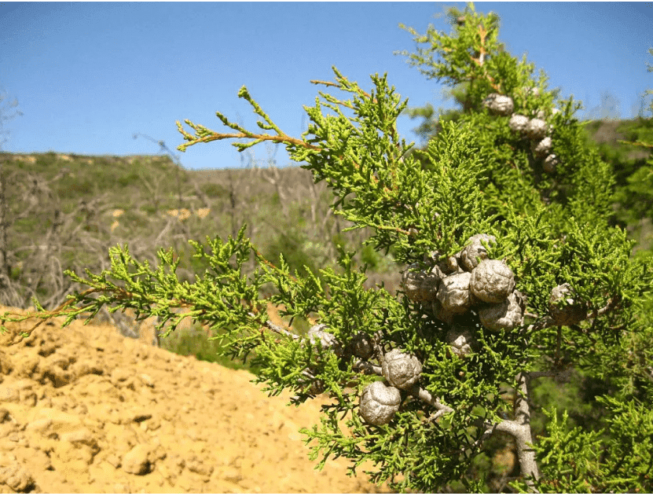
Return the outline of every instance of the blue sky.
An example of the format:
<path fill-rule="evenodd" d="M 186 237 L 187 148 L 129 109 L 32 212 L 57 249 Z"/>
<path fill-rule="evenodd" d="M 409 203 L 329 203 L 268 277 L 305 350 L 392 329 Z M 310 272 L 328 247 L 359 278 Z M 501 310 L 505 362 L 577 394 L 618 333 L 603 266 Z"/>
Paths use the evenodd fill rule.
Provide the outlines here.
<path fill-rule="evenodd" d="M 442 14 L 446 6 L 465 6 L 461 3 L 36 3 L 0 2 L 0 88 L 17 101 L 23 115 L 3 124 L 10 135 L 3 149 L 13 152 L 55 152 L 100 155 L 157 154 L 160 147 L 144 138 L 133 139 L 134 133 L 142 133 L 167 144 L 172 149 L 182 142 L 174 121 L 187 118 L 215 130 L 224 130 L 214 114 L 218 110 L 253 130 L 256 120 L 247 103 L 236 96 L 243 84 L 286 134 L 298 137 L 306 124 L 302 105 L 313 105 L 319 88 L 309 83 L 311 79 L 332 80 L 331 65 L 366 88 L 370 86 L 369 74 L 387 72 L 389 80 L 411 106 L 444 105 L 441 83 L 426 79 L 394 51 L 415 49 L 411 36 L 397 26 L 400 22 L 423 33 L 431 22 L 436 28 L 449 30 Z M 618 99 L 622 118 L 634 116 L 643 90 L 653 87 L 653 73 L 647 73 L 646 62 L 653 63 L 646 50 L 653 46 L 653 3 L 498 3 L 476 3 L 477 11 L 498 13 L 502 20 L 500 38 L 513 55 L 525 55 L 548 73 L 551 87 L 561 87 L 563 97 L 572 94 L 590 109 L 597 107 L 606 91 Z M 249 161 L 224 141 L 190 147 L 180 158 L 186 168 L 240 167 Z M 275 152 L 260 145 L 251 158 L 264 165 L 272 155 L 279 166 L 290 162 L 282 147 Z M 411 141 L 416 122 L 403 117 L 399 123 L 399 132 Z"/>

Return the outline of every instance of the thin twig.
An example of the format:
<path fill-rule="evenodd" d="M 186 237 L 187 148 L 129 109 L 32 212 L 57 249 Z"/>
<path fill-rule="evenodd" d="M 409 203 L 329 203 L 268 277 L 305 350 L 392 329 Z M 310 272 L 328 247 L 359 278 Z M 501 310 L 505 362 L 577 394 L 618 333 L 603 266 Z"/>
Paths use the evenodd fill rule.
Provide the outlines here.
<path fill-rule="evenodd" d="M 653 148 L 653 144 L 651 144 L 640 142 L 631 142 L 622 140 L 618 140 L 619 143 L 635 146 L 640 146 L 649 148 Z"/>
<path fill-rule="evenodd" d="M 299 340 L 301 337 L 285 329 L 284 328 L 273 323 L 268 319 L 263 325 L 274 332 L 291 338 L 294 340 Z M 247 314 L 252 317 L 256 316 L 252 311 Z"/>
<path fill-rule="evenodd" d="M 434 422 L 441 416 L 445 414 L 447 412 L 444 410 L 437 410 L 436 412 L 431 415 L 427 418 L 422 420 L 422 424 L 426 424 Z"/>
<path fill-rule="evenodd" d="M 369 374 L 382 375 L 382 368 L 381 366 L 365 361 L 361 360 L 354 364 L 354 369 L 362 370 L 364 373 Z"/>
<path fill-rule="evenodd" d="M 227 139 L 237 139 L 246 138 L 261 141 L 270 141 L 278 143 L 289 143 L 309 149 L 318 151 L 322 149 L 310 144 L 300 139 L 294 138 L 287 136 L 260 134 L 256 134 L 252 133 L 248 134 L 244 133 L 224 133 L 212 132 L 208 135 L 200 138 L 196 138 L 184 131 L 181 131 L 187 141 L 187 143 L 181 146 L 188 147 L 200 143 L 207 143 L 213 141 Z M 178 126 L 181 130 L 181 125 L 178 121 Z"/>
<path fill-rule="evenodd" d="M 446 414 L 454 411 L 452 407 L 442 404 L 438 398 L 433 396 L 430 392 L 425 389 L 421 388 L 418 384 L 415 384 L 412 389 L 408 391 L 411 395 L 432 406 L 438 410 L 443 410 Z"/>
<path fill-rule="evenodd" d="M 268 320 L 268 321 L 265 322 L 264 326 L 276 333 L 284 335 L 293 339 L 294 340 L 299 340 L 300 336 L 297 335 L 288 331 L 282 327 L 275 324 Z"/>
<path fill-rule="evenodd" d="M 31 334 L 35 329 L 48 320 L 55 317 L 64 316 L 68 314 L 63 314 L 60 312 L 72 304 L 72 298 L 68 298 L 66 302 L 63 303 L 53 310 L 49 311 L 27 313 L 26 315 L 21 315 L 20 317 L 14 318 L 11 313 L 7 313 L 1 316 L 0 317 L 0 321 L 5 321 L 7 317 L 11 318 L 11 321 L 23 321 L 32 318 L 40 318 L 39 322 L 26 332 L 27 334 Z M 90 288 L 79 294 L 80 297 L 84 297 L 90 294 L 101 290 L 102 289 Z"/>

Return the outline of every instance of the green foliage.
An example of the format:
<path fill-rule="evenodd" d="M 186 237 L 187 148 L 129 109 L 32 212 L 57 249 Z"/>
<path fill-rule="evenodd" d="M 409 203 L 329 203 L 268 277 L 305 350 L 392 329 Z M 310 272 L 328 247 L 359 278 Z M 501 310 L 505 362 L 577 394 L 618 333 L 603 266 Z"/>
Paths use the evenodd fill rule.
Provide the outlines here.
<path fill-rule="evenodd" d="M 304 233 L 300 231 L 289 230 L 282 233 L 278 233 L 267 246 L 263 256 L 273 260 L 283 255 L 284 260 L 293 271 L 297 271 L 301 274 L 305 276 L 308 271 L 315 272 L 318 266 L 317 264 L 326 262 L 323 257 L 318 257 L 318 250 L 310 245 L 309 241 Z"/>
<path fill-rule="evenodd" d="M 207 183 L 200 186 L 203 192 L 207 195 L 213 197 L 223 197 L 228 196 L 228 191 L 222 186 L 217 184 L 211 183 Z"/>
<path fill-rule="evenodd" d="M 637 171 L 627 178 L 627 183 L 619 192 L 616 198 L 626 210 L 626 220 L 633 222 L 636 219 L 646 218 L 653 219 L 653 159 L 650 159 L 645 166 L 638 168 Z"/>
<path fill-rule="evenodd" d="M 548 425 L 548 435 L 540 438 L 536 447 L 543 476 L 536 486 L 540 492 L 566 493 L 585 492 L 610 493 L 630 493 L 651 487 L 653 460 L 653 414 L 648 406 L 636 401 L 623 402 L 611 397 L 601 397 L 597 399 L 607 407 L 607 432 L 599 431 L 587 431 L 579 426 L 569 430 L 568 423 L 568 416 L 565 412 L 560 423 L 555 408 L 550 412 L 544 411 L 550 418 Z M 525 490 L 525 484 L 517 484 L 520 489 Z"/>
<path fill-rule="evenodd" d="M 116 180 L 119 185 L 124 187 L 135 182 L 139 180 L 139 175 L 135 172 L 130 172 L 126 174 L 121 176 Z"/>
<path fill-rule="evenodd" d="M 598 141 L 598 151 L 603 161 L 610 163 L 614 171 L 616 186 L 615 199 L 618 204 L 617 219 L 624 224 L 634 225 L 642 219 L 653 219 L 653 199 L 650 189 L 653 154 L 653 119 L 636 118 L 638 119 L 616 122 L 606 122 L 600 121 L 588 123 L 585 127 L 588 138 L 592 141 Z"/>
<path fill-rule="evenodd" d="M 546 95 L 535 96 L 529 89 L 534 88 L 542 89 L 546 83 L 546 75 L 541 71 L 538 78 L 530 86 L 524 85 L 533 78 L 535 66 L 526 62 L 525 58 L 519 60 L 506 52 L 503 44 L 498 41 L 499 21 L 498 15 L 491 13 L 486 16 L 476 12 L 472 3 L 463 12 L 455 8 L 448 9 L 447 15 L 454 28 L 450 34 L 438 31 L 431 24 L 424 35 L 418 34 L 414 29 L 399 25 L 414 36 L 414 40 L 418 46 L 416 53 L 400 52 L 408 57 L 408 64 L 419 67 L 420 72 L 430 79 L 441 81 L 454 88 L 453 96 L 462 103 L 465 113 L 472 110 L 481 111 L 482 101 L 490 92 L 512 95 L 517 106 L 530 110 L 541 109 L 549 106 L 556 91 Z"/>
<path fill-rule="evenodd" d="M 310 262 L 304 241 L 287 232 L 274 248 L 285 253 L 271 261 L 245 235 L 245 226 L 234 237 L 190 241 L 194 258 L 205 265 L 192 281 L 181 281 L 176 273 L 180 263 L 173 250 L 159 250 L 157 268 L 133 258 L 126 246 L 111 249 L 111 268 L 84 278 L 68 271 L 69 276 L 90 289 L 71 296 L 67 307 L 57 312 L 71 320 L 85 311 L 94 316 L 103 305 L 135 309 L 138 316 L 158 315 L 162 325 L 171 320 L 169 335 L 186 315 L 208 326 L 230 359 L 249 360 L 256 369 L 256 379 L 271 396 L 290 389 L 294 403 L 307 402 L 323 391 L 331 401 L 323 406 L 322 424 L 303 430 L 313 458 L 321 468 L 330 457 L 348 457 L 352 472 L 364 462 L 372 462 L 369 478 L 396 491 L 487 490 L 487 439 L 498 432 L 514 437 L 521 465 L 513 489 L 549 491 L 650 491 L 652 416 L 646 407 L 653 398 L 650 385 L 640 384 L 648 375 L 650 329 L 641 314 L 653 286 L 650 258 L 630 259 L 633 243 L 622 228 L 614 226 L 612 205 L 615 181 L 609 167 L 587 143 L 574 113 L 579 106 L 547 89 L 545 74 L 534 77 L 534 66 L 507 53 L 498 41 L 498 16 L 478 14 L 471 5 L 462 12 L 451 9 L 452 34 L 429 31 L 415 40 L 428 46 L 408 58 L 427 75 L 456 86 L 464 84 L 469 105 L 457 117 L 442 123 L 424 151 L 398 137 L 396 121 L 407 105 L 383 76 L 373 75 L 369 92 L 334 69 L 335 82 L 314 82 L 341 91 L 339 95 L 320 92 L 313 107 L 305 108 L 311 124 L 301 138 L 286 136 L 243 86 L 239 94 L 260 118 L 256 133 L 217 115 L 231 133 L 216 132 L 187 120 L 193 135 L 177 124 L 186 142 L 179 150 L 200 143 L 237 138 L 233 144 L 240 152 L 265 141 L 284 144 L 291 158 L 334 192 L 333 211 L 349 223 L 348 229 L 369 233 L 362 244 L 435 275 L 468 245 L 470 236 L 482 233 L 495 236 L 497 243 L 486 243 L 487 258 L 505 263 L 514 275 L 515 287 L 527 299 L 521 325 L 492 328 L 478 316 L 489 304 L 476 302 L 475 310 L 448 317 L 436 309 L 442 299 L 409 298 L 408 284 L 396 296 L 381 287 L 365 289 L 366 268 L 344 244 L 338 244 L 337 266 Z M 567 413 L 559 424 L 554 406 L 544 405 L 538 439 L 531 436 L 530 414 L 531 382 L 544 375 L 559 379 L 574 367 L 581 375 L 605 381 L 609 394 L 594 398 L 607 413 L 591 426 L 566 427 Z M 393 349 L 416 357 L 422 367 L 419 382 L 396 390 L 402 401 L 389 421 L 373 423 L 361 412 L 361 395 L 372 382 L 393 382 L 386 356 Z M 512 96 L 515 112 L 534 118 L 540 110 L 549 125 L 553 151 L 561 161 L 555 171 L 546 171 L 527 139 L 509 129 L 509 115 L 495 115 L 482 103 L 490 92 Z M 322 339 L 314 328 L 307 336 L 291 327 L 293 321 L 324 324 L 331 337 Z M 465 331 L 472 336 L 469 353 L 456 352 L 449 334 Z M 567 305 L 580 305 L 580 319 L 563 324 L 553 315 Z M 573 287 L 573 297 L 551 305 L 552 289 L 565 283 Z M 282 327 L 271 322 L 266 311 L 271 303 L 290 324 Z M 355 350 L 359 339 L 369 342 L 370 354 Z M 362 261 L 375 261 L 364 248 Z M 38 306 L 40 317 L 53 315 Z"/>
<path fill-rule="evenodd" d="M 201 328 L 197 329 L 197 325 L 190 329 L 179 330 L 162 339 L 161 344 L 162 348 L 177 354 L 185 356 L 194 356 L 199 360 L 215 363 L 228 368 L 236 370 L 246 369 L 255 373 L 256 369 L 249 366 L 241 361 L 232 360 L 224 355 L 225 349 L 208 336 Z"/>

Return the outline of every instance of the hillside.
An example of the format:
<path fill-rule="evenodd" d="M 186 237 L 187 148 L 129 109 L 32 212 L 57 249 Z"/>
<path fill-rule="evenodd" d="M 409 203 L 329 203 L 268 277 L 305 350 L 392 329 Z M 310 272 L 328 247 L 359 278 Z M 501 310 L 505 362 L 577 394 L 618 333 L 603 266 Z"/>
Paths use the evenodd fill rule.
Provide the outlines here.
<path fill-rule="evenodd" d="M 346 477 L 346 460 L 329 461 L 322 472 L 315 471 L 298 429 L 318 423 L 321 400 L 297 407 L 288 407 L 289 394 L 270 398 L 251 382 L 253 375 L 170 353 L 140 340 L 124 338 L 111 325 L 84 325 L 78 320 L 62 330 L 62 319 L 51 319 L 25 339 L 19 333 L 33 327 L 35 320 L 8 326 L 9 332 L 0 338 L 0 492 L 91 493 L 333 493 L 378 492 L 360 470 L 355 478 Z M 0 311 L 20 311 L 3 307 Z"/>
<path fill-rule="evenodd" d="M 397 281 L 391 257 L 383 258 L 360 246 L 366 232 L 339 233 L 346 223 L 334 216 L 329 206 L 333 199 L 324 184 L 314 185 L 308 172 L 298 168 L 191 171 L 180 168 L 166 156 L 93 157 L 52 153 L 40 154 L 18 154 L 0 153 L 0 159 L 6 180 L 7 226 L 6 238 L 0 237 L 0 251 L 6 252 L 7 264 L 0 271 L 7 274 L 13 285 L 13 291 L 0 291 L 0 302 L 24 308 L 29 305 L 34 294 L 48 308 L 60 303 L 76 287 L 60 276 L 63 270 L 70 269 L 82 275 L 85 267 L 98 272 L 109 265 L 108 247 L 126 243 L 135 257 L 155 264 L 157 249 L 172 247 L 182 260 L 179 271 L 181 277 L 191 281 L 194 273 L 203 269 L 195 263 L 187 239 L 203 240 L 207 237 L 235 235 L 242 224 L 247 223 L 247 232 L 262 253 L 272 261 L 277 261 L 281 252 L 291 268 L 302 271 L 306 265 L 313 271 L 333 263 L 339 245 L 360 251 L 359 259 L 371 268 L 370 285 L 385 280 L 393 287 Z"/>

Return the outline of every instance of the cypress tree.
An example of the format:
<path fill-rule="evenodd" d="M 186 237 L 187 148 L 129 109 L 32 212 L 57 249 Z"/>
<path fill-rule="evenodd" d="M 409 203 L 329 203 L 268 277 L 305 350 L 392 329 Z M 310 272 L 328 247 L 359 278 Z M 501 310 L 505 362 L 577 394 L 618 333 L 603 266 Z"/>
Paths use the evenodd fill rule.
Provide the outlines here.
<path fill-rule="evenodd" d="M 579 107 L 572 99 L 560 100 L 534 65 L 510 55 L 498 41 L 499 17 L 480 14 L 470 5 L 462 11 L 450 10 L 451 33 L 429 29 L 423 36 L 410 29 L 419 47 L 408 59 L 426 75 L 464 90 L 465 110 L 442 123 L 423 151 L 398 136 L 396 121 L 407 106 L 385 75 L 373 75 L 367 90 L 334 69 L 334 81 L 312 81 L 323 88 L 312 107 L 305 107 L 311 125 L 299 139 L 285 134 L 243 86 L 239 93 L 259 117 L 257 130 L 249 130 L 216 113 L 229 132 L 217 132 L 188 120 L 177 126 L 185 141 L 178 149 L 212 141 L 231 140 L 240 152 L 265 141 L 283 144 L 293 160 L 312 173 L 315 182 L 325 181 L 335 194 L 334 211 L 358 228 L 372 228 L 366 243 L 405 264 L 402 289 L 395 296 L 381 286 L 365 290 L 366 266 L 355 266 L 352 253 L 341 249 L 337 268 L 292 273 L 283 259 L 266 260 L 241 231 L 234 238 L 207 237 L 205 242 L 189 241 L 196 254 L 211 267 L 190 282 L 180 282 L 175 273 L 179 263 L 172 250 L 159 250 L 159 265 L 154 268 L 131 257 L 127 245 L 111 248 L 112 267 L 98 274 L 67 274 L 89 287 L 52 312 L 38 306 L 37 316 L 67 315 L 67 322 L 88 311 L 91 319 L 104 305 L 160 317 L 160 328 L 171 320 L 170 333 L 186 315 L 211 326 L 230 354 L 256 365 L 256 379 L 271 396 L 290 389 L 296 405 L 327 394 L 320 425 L 303 430 L 313 458 L 321 468 L 330 457 L 348 457 L 352 470 L 371 460 L 370 479 L 399 491 L 437 492 L 453 486 L 472 492 L 488 490 L 481 472 L 473 468 L 492 438 L 501 433 L 514 439 L 521 474 L 510 483 L 514 490 L 548 492 L 640 492 L 653 490 L 652 325 L 642 310 L 652 286 L 650 261 L 630 258 L 633 242 L 612 222 L 614 181 L 611 169 L 584 140 L 575 114 Z M 567 412 L 530 402 L 533 387 L 546 376 L 563 382 L 573 369 L 610 385 L 596 400 L 604 414 L 597 426 L 570 426 Z M 306 336 L 268 320 L 267 303 L 279 306 L 284 317 L 307 319 L 313 326 Z M 531 423 L 536 414 L 546 417 L 544 432 L 535 439 Z M 245 270 L 253 256 L 258 266 L 253 272 Z"/>

